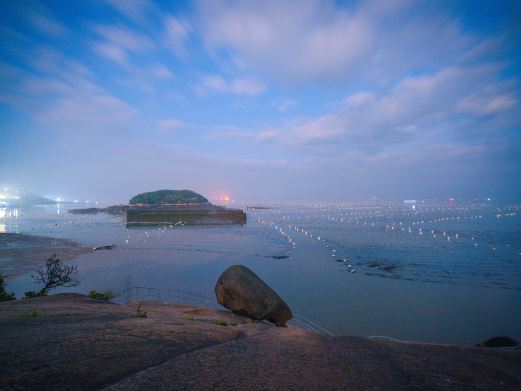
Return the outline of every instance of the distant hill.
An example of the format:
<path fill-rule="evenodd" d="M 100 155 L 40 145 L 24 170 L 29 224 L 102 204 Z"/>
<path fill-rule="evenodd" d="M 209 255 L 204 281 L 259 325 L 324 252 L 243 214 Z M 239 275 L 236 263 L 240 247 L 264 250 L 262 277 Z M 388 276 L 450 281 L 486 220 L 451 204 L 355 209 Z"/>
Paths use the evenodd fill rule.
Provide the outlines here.
<path fill-rule="evenodd" d="M 195 192 L 190 190 L 158 190 L 158 191 L 142 193 L 131 198 L 129 202 L 130 205 L 142 204 L 145 205 L 163 205 L 170 204 L 168 205 L 183 204 L 208 204 L 209 202 L 206 198 Z"/>
<path fill-rule="evenodd" d="M 50 204 L 55 204 L 56 201 L 37 195 L 20 191 L 15 190 L 9 191 L 0 191 L 0 205 L 17 206 L 45 205 Z"/>

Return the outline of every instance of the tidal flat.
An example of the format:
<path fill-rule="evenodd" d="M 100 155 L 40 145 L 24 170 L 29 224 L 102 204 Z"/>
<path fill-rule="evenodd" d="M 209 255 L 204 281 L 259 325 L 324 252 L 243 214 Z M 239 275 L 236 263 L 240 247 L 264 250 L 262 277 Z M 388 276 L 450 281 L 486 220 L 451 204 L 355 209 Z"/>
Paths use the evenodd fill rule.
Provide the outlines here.
<path fill-rule="evenodd" d="M 93 251 L 92 248 L 83 247 L 73 240 L 25 234 L 17 233 L 0 233 L 0 271 L 6 278 L 10 278 L 23 275 L 31 272 L 45 260 L 55 253 L 63 260 L 70 260 L 80 255 Z"/>

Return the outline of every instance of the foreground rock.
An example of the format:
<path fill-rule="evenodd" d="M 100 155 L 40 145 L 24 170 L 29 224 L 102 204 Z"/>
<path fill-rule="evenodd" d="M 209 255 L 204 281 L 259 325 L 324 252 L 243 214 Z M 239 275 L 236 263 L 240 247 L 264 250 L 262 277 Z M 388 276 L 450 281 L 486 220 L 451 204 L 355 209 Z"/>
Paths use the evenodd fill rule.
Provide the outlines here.
<path fill-rule="evenodd" d="M 270 325 L 246 323 L 239 317 L 227 312 L 221 312 L 184 305 L 168 305 L 157 303 L 144 303 L 140 309 L 148 314 L 146 318 L 136 318 L 138 303 L 132 302 L 122 305 L 101 302 L 79 294 L 59 294 L 51 296 L 11 302 L 0 303 L 0 389 L 26 389 L 45 390 L 98 389 L 119 381 L 134 373 L 162 363 L 171 358 L 195 350 L 241 338 L 251 333 L 257 333 Z"/>
<path fill-rule="evenodd" d="M 246 267 L 241 265 L 234 265 L 225 270 L 221 275 L 215 287 L 215 293 L 219 304 L 234 312 L 251 318 L 257 320 L 267 320 L 275 324 L 279 327 L 285 326 L 286 322 L 292 318 L 292 312 L 285 302 L 267 285 L 252 271 Z"/>
<path fill-rule="evenodd" d="M 124 305 L 104 304 L 79 294 L 63 294 L 35 299 L 0 303 L 0 389 L 57 390 L 76 390 L 99 389 L 122 390 L 276 390 L 521 390 L 521 351 L 413 343 L 382 342 L 358 337 L 330 337 L 308 333 L 291 325 L 286 328 L 276 328 L 261 322 L 249 322 L 227 313 L 189 306 L 143 303 L 148 318 L 135 318 L 137 303 L 128 303 Z"/>

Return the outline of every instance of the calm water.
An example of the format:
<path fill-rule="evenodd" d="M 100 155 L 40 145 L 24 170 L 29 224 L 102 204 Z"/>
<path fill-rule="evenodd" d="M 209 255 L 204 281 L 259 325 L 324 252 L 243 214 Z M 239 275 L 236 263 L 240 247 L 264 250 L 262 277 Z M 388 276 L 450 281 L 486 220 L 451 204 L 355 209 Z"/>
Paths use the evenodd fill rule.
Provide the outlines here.
<path fill-rule="evenodd" d="M 85 254 L 75 260 L 83 280 L 80 286 L 70 290 L 83 291 L 108 289 L 117 290 L 133 286 L 188 289 L 213 298 L 213 287 L 220 273 L 229 265 L 240 263 L 250 267 L 286 300 L 294 312 L 309 317 L 335 333 L 361 336 L 380 335 L 401 339 L 434 342 L 472 344 L 496 335 L 507 335 L 521 339 L 521 209 L 519 205 L 503 206 L 472 204 L 450 208 L 440 204 L 418 204 L 415 209 L 402 204 L 372 205 L 340 203 L 334 204 L 295 204 L 273 205 L 273 209 L 248 210 L 248 222 L 245 226 L 200 227 L 126 228 L 124 218 L 104 215 L 78 216 L 67 213 L 67 206 L 0 210 L 0 232 L 18 232 L 73 239 L 86 246 L 98 246 L 110 243 L 116 244 L 116 250 Z M 35 289 L 28 275 L 8 281 L 9 288 L 21 296 L 25 290 Z"/>

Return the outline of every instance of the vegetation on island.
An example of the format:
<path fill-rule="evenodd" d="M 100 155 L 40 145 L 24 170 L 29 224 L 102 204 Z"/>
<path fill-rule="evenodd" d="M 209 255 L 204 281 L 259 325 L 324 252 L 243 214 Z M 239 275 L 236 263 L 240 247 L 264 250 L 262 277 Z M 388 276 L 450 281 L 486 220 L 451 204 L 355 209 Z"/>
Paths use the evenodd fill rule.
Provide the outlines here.
<path fill-rule="evenodd" d="M 209 202 L 205 197 L 191 190 L 157 190 L 159 191 L 148 192 L 137 195 L 131 198 L 129 202 L 130 205 L 134 205 L 138 204 L 145 205 L 170 205 L 193 204 L 208 204 Z"/>

